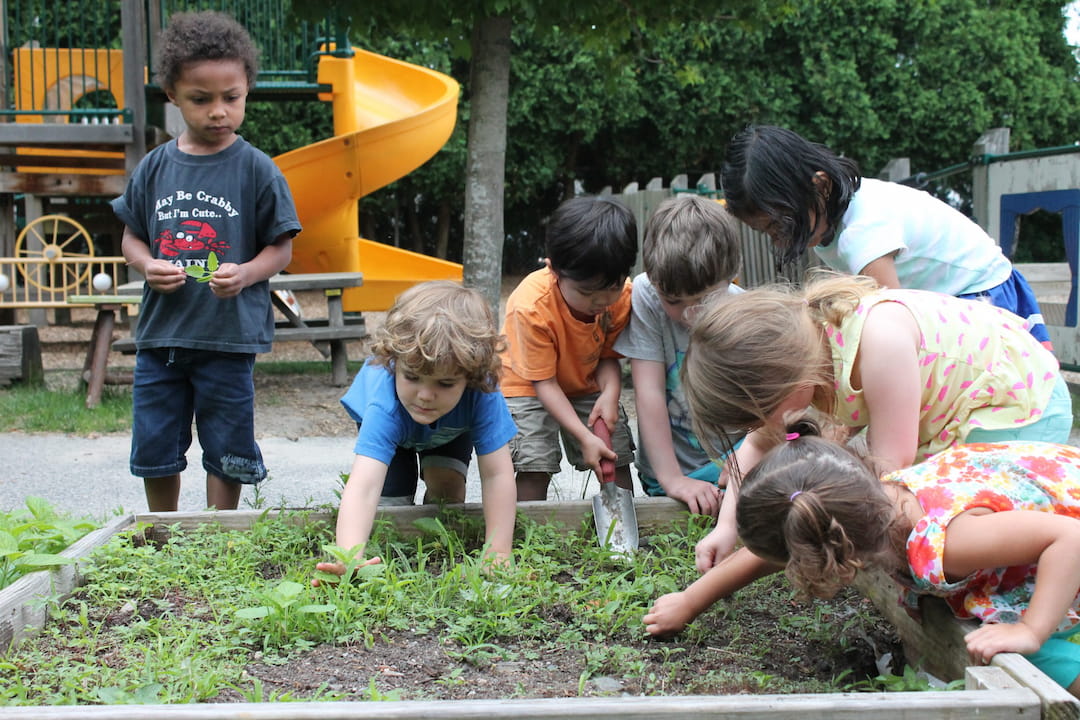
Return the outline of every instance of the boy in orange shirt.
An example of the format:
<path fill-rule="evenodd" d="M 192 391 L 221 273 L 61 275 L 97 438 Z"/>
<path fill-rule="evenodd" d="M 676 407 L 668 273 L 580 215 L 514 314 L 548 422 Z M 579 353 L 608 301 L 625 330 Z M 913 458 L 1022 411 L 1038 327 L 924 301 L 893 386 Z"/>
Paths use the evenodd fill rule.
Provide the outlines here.
<path fill-rule="evenodd" d="M 630 321 L 631 284 L 627 280 L 637 256 L 637 224 L 630 210 L 613 199 L 602 197 L 576 197 L 562 203 L 553 214 L 546 230 L 546 266 L 525 277 L 507 300 L 505 331 L 508 346 L 503 356 L 504 372 L 501 387 L 519 431 L 511 443 L 519 500 L 546 500 L 551 475 L 560 470 L 562 455 L 558 441 L 561 434 L 569 462 L 579 469 L 591 468 L 600 476 L 600 459 L 614 459 L 617 485 L 632 491 L 630 466 L 634 460 L 634 443 L 619 397 L 621 389 L 620 355 L 613 350 L 614 340 Z M 591 430 L 599 417 L 611 428 L 612 449 L 608 448 Z"/>

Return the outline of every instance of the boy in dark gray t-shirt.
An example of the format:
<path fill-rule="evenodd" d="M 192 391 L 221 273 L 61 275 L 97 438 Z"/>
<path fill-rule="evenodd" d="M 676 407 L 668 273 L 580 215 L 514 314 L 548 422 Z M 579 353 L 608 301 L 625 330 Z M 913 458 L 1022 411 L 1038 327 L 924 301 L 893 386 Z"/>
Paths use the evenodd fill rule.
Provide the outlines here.
<path fill-rule="evenodd" d="M 150 511 L 176 510 L 193 417 L 197 424 L 207 478 L 207 506 L 235 510 L 242 485 L 260 482 L 267 474 L 254 434 L 254 354 L 271 350 L 274 327 L 267 280 L 291 261 L 291 241 L 301 228 L 287 183 L 271 159 L 235 134 L 244 117 L 246 97 L 256 78 L 256 52 L 246 30 L 226 15 L 217 12 L 175 13 L 161 38 L 158 66 L 159 81 L 170 101 L 180 108 L 186 128 L 178 138 L 154 149 L 137 167 L 123 195 L 111 202 L 115 213 L 125 225 L 121 249 L 128 263 L 146 279 L 135 341 L 137 350 L 133 399 L 131 473 L 143 478 Z"/>

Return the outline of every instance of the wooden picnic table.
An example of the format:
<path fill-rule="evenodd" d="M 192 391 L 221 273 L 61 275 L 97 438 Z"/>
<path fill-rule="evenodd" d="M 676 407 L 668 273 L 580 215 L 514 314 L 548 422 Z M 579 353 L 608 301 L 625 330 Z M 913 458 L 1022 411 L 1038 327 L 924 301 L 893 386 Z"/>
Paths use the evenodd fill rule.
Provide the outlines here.
<path fill-rule="evenodd" d="M 82 378 L 87 385 L 86 408 L 94 408 L 99 404 L 104 384 L 130 384 L 132 380 L 130 374 L 108 375 L 107 364 L 115 321 L 115 313 L 128 305 L 139 305 L 142 300 L 141 295 L 118 295 L 73 295 L 66 298 L 68 305 L 92 305 L 97 311 L 95 322 L 83 367 Z"/>
<path fill-rule="evenodd" d="M 362 318 L 349 318 L 348 323 L 344 315 L 342 297 L 344 289 L 363 285 L 363 275 L 359 272 L 278 274 L 269 280 L 272 302 L 286 319 L 286 323 L 276 323 L 273 341 L 310 341 L 323 355 L 331 360 L 332 383 L 344 386 L 348 380 L 346 341 L 360 339 L 368 336 Z M 327 314 L 325 318 L 308 318 L 299 316 L 276 291 L 307 291 L 322 290 L 327 300 Z M 143 281 L 134 281 L 120 286 L 116 289 L 122 296 L 142 295 Z M 113 349 L 130 352 L 135 349 L 133 338 L 124 338 L 113 344 Z"/>

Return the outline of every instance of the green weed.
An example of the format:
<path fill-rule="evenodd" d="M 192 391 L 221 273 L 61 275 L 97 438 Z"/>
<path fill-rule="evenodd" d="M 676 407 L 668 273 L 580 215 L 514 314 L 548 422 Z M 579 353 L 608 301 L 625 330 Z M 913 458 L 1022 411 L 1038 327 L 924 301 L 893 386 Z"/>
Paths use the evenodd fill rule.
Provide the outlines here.
<path fill-rule="evenodd" d="M 73 563 L 74 561 L 58 553 L 100 525 L 88 519 L 75 519 L 59 514 L 43 499 L 28 496 L 24 501 L 27 508 L 0 513 L 0 588 L 5 587 L 27 573 Z"/>

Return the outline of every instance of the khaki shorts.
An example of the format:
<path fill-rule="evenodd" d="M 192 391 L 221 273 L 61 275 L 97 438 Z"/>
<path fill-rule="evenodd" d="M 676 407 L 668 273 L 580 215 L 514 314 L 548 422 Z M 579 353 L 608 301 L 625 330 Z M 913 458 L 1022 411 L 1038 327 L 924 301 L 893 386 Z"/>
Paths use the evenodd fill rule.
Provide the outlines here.
<path fill-rule="evenodd" d="M 590 469 L 583 462 L 581 448 L 575 439 L 563 430 L 559 424 L 536 397 L 526 396 L 505 399 L 519 431 L 509 444 L 516 472 L 558 473 L 561 469 L 562 452 L 559 441 L 561 435 L 569 463 L 580 470 Z M 616 467 L 624 467 L 634 462 L 635 445 L 625 413 L 620 403 L 618 423 L 611 430 L 613 448 L 617 454 Z M 581 422 L 586 423 L 598 397 L 598 393 L 569 399 Z"/>

